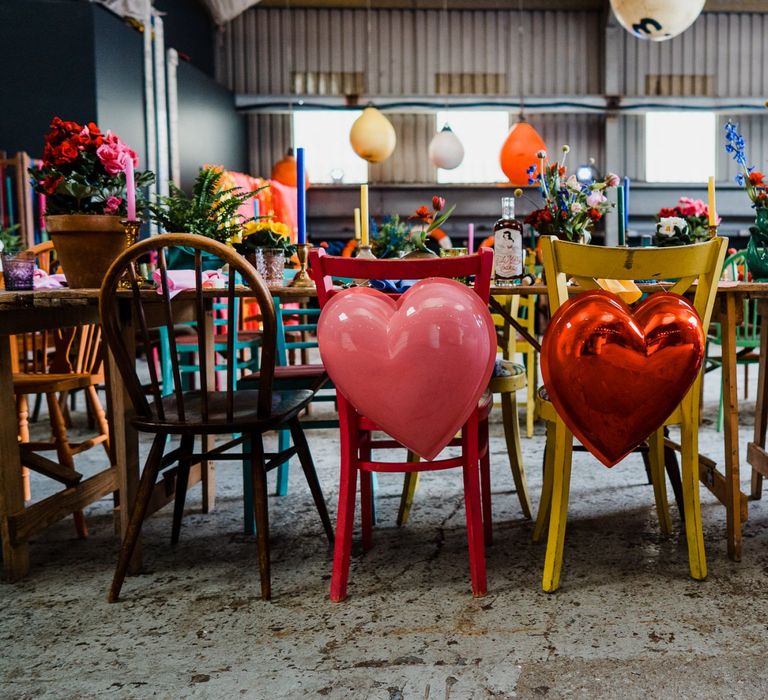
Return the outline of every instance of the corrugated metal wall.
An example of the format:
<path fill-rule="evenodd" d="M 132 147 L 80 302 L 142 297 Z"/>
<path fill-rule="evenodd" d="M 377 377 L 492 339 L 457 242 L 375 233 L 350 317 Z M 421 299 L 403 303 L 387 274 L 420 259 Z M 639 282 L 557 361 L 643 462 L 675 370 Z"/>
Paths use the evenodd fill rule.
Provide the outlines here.
<path fill-rule="evenodd" d="M 283 9 L 255 7 L 225 26 L 217 64 L 219 78 L 237 93 L 288 94 L 303 81 L 303 88 L 317 94 L 337 94 L 362 83 L 367 94 L 389 96 L 408 94 L 436 95 L 439 75 L 445 92 L 455 93 L 455 84 L 474 85 L 489 93 L 517 94 L 521 78 L 527 95 L 564 95 L 601 94 L 604 71 L 617 71 L 621 94 L 634 96 L 674 92 L 720 96 L 768 96 L 768 14 L 753 13 L 704 13 L 688 31 L 667 42 L 641 42 L 622 30 L 613 66 L 604 67 L 604 21 L 601 13 L 528 11 L 523 14 L 523 66 L 518 63 L 518 14 L 516 10 L 373 10 L 370 14 L 372 42 L 367 41 L 368 12 L 354 9 Z M 371 181 L 413 183 L 433 180 L 434 174 L 425 154 L 433 132 L 433 115 L 388 113 L 398 133 L 398 149 L 389 161 L 371 168 Z M 552 151 L 567 142 L 573 147 L 570 163 L 581 163 L 592 157 L 604 168 L 604 116 L 588 114 L 531 114 L 530 118 Z M 249 116 L 251 170 L 264 175 L 283 153 L 291 141 L 288 115 L 253 114 Z M 636 180 L 645 179 L 645 133 L 642 113 L 619 117 L 618 169 Z M 768 113 L 737 116 L 748 144 L 750 162 L 764 168 L 768 159 Z M 718 181 L 732 181 L 736 168 L 723 152 L 718 151 Z"/>
<path fill-rule="evenodd" d="M 437 94 L 437 73 L 505 74 L 507 94 L 516 95 L 522 78 L 527 95 L 600 93 L 602 40 L 601 12 L 523 12 L 523 66 L 519 66 L 519 13 L 512 9 L 495 11 L 371 10 L 371 42 L 367 32 L 368 12 L 360 9 L 280 9 L 255 7 L 227 25 L 218 58 L 218 77 L 236 93 L 281 94 L 291 93 L 292 75 L 297 72 L 365 73 L 365 92 L 376 95 Z"/>
<path fill-rule="evenodd" d="M 618 69 L 623 77 L 622 94 L 630 96 L 653 94 L 648 88 L 647 77 L 657 75 L 694 75 L 713 76 L 712 93 L 715 97 L 768 96 L 768 14 L 754 13 L 704 13 L 689 29 L 679 36 L 664 42 L 639 41 L 626 32 L 620 32 L 620 63 Z"/>

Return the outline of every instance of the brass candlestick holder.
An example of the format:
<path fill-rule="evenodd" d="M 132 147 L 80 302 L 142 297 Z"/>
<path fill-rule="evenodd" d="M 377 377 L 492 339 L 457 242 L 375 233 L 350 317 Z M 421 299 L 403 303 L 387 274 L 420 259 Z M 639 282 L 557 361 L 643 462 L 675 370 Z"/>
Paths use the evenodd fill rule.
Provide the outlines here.
<path fill-rule="evenodd" d="M 357 250 L 358 250 L 356 258 L 360 259 L 376 259 L 376 257 L 373 253 L 370 245 L 359 245 Z M 364 279 L 355 279 L 354 281 L 356 285 L 361 286 L 366 286 L 370 280 Z"/>
<path fill-rule="evenodd" d="M 297 246 L 297 256 L 300 264 L 300 268 L 288 286 L 298 288 L 314 288 L 316 285 L 307 272 L 308 256 L 310 245 L 305 243 Z"/>
<path fill-rule="evenodd" d="M 718 227 L 716 224 L 712 224 L 708 226 L 709 230 L 709 238 L 711 239 L 717 237 L 718 233 Z"/>
<path fill-rule="evenodd" d="M 125 232 L 125 245 L 126 249 L 130 248 L 137 241 L 141 224 L 141 221 L 135 220 L 127 220 L 120 220 Z M 118 286 L 123 289 L 131 289 L 131 280 L 126 270 Z M 136 270 L 134 266 L 136 274 L 137 285 L 142 286 L 146 281 Z"/>

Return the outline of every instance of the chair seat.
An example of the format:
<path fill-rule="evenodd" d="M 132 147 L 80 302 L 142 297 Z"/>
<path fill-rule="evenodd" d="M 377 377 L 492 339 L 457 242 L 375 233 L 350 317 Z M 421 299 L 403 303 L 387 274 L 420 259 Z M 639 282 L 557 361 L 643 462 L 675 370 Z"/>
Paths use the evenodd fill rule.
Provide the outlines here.
<path fill-rule="evenodd" d="M 332 387 L 324 366 L 320 364 L 308 364 L 306 365 L 296 365 L 276 366 L 274 373 L 274 386 L 278 389 L 310 389 L 318 390 L 323 387 L 328 388 Z M 251 383 L 259 384 L 261 373 L 257 371 L 246 375 L 238 380 L 238 387 L 247 388 Z"/>
<path fill-rule="evenodd" d="M 233 393 L 233 419 L 228 421 L 226 407 L 227 393 L 222 391 L 208 392 L 208 418 L 204 422 L 202 416 L 202 395 L 200 391 L 184 392 L 185 421 L 180 420 L 176 407 L 175 395 L 164 396 L 161 400 L 166 415 L 163 421 L 152 418 L 136 417 L 132 423 L 138 430 L 147 432 L 196 433 L 220 433 L 245 432 L 256 429 L 263 431 L 272 429 L 297 415 L 312 399 L 314 392 L 308 389 L 273 391 L 271 415 L 267 418 L 259 418 L 257 414 L 259 394 L 259 390 L 239 390 Z"/>
<path fill-rule="evenodd" d="M 503 374 L 499 376 L 494 376 L 490 379 L 488 387 L 492 393 L 507 393 L 516 391 L 525 388 L 526 384 L 526 371 L 524 366 L 507 360 L 502 360 L 498 362 L 500 363 Z"/>
<path fill-rule="evenodd" d="M 13 373 L 13 385 L 15 394 L 31 394 L 69 391 L 85 388 L 95 383 L 94 376 L 89 373 Z"/>

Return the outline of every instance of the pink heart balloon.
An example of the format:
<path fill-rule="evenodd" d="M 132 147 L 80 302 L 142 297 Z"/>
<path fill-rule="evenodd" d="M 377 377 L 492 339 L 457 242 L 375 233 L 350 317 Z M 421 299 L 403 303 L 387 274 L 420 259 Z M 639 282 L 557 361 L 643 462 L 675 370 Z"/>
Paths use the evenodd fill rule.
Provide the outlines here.
<path fill-rule="evenodd" d="M 432 460 L 449 443 L 471 414 L 487 386 L 495 362 L 496 336 L 494 325 L 486 306 L 476 293 L 461 283 L 449 279 L 431 278 L 418 282 L 396 301 L 381 292 L 367 288 L 353 288 L 342 291 L 330 299 L 319 318 L 317 335 L 322 359 L 332 381 L 358 412 L 376 423 L 388 434 L 425 459 Z"/>

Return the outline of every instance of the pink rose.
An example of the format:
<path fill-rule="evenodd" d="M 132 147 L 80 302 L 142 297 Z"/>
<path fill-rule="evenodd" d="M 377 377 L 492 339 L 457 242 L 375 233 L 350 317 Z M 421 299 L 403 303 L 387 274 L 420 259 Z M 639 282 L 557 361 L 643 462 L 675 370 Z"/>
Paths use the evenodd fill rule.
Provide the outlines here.
<path fill-rule="evenodd" d="M 113 176 L 125 171 L 130 161 L 134 163 L 134 167 L 138 165 L 138 159 L 134 151 L 127 146 L 116 136 L 108 131 L 104 138 L 104 142 L 97 148 L 96 153 L 107 173 Z"/>
<path fill-rule="evenodd" d="M 619 177 L 613 173 L 609 173 L 606 177 L 606 184 L 610 187 L 616 187 L 619 185 L 620 181 Z"/>
<path fill-rule="evenodd" d="M 597 207 L 601 204 L 606 201 L 606 197 L 602 193 L 598 191 L 592 191 L 588 196 L 586 200 L 587 205 L 592 208 Z"/>
<path fill-rule="evenodd" d="M 116 213 L 118 209 L 122 202 L 122 198 L 113 196 L 109 196 L 105 202 L 104 213 L 107 214 L 111 214 Z"/>

